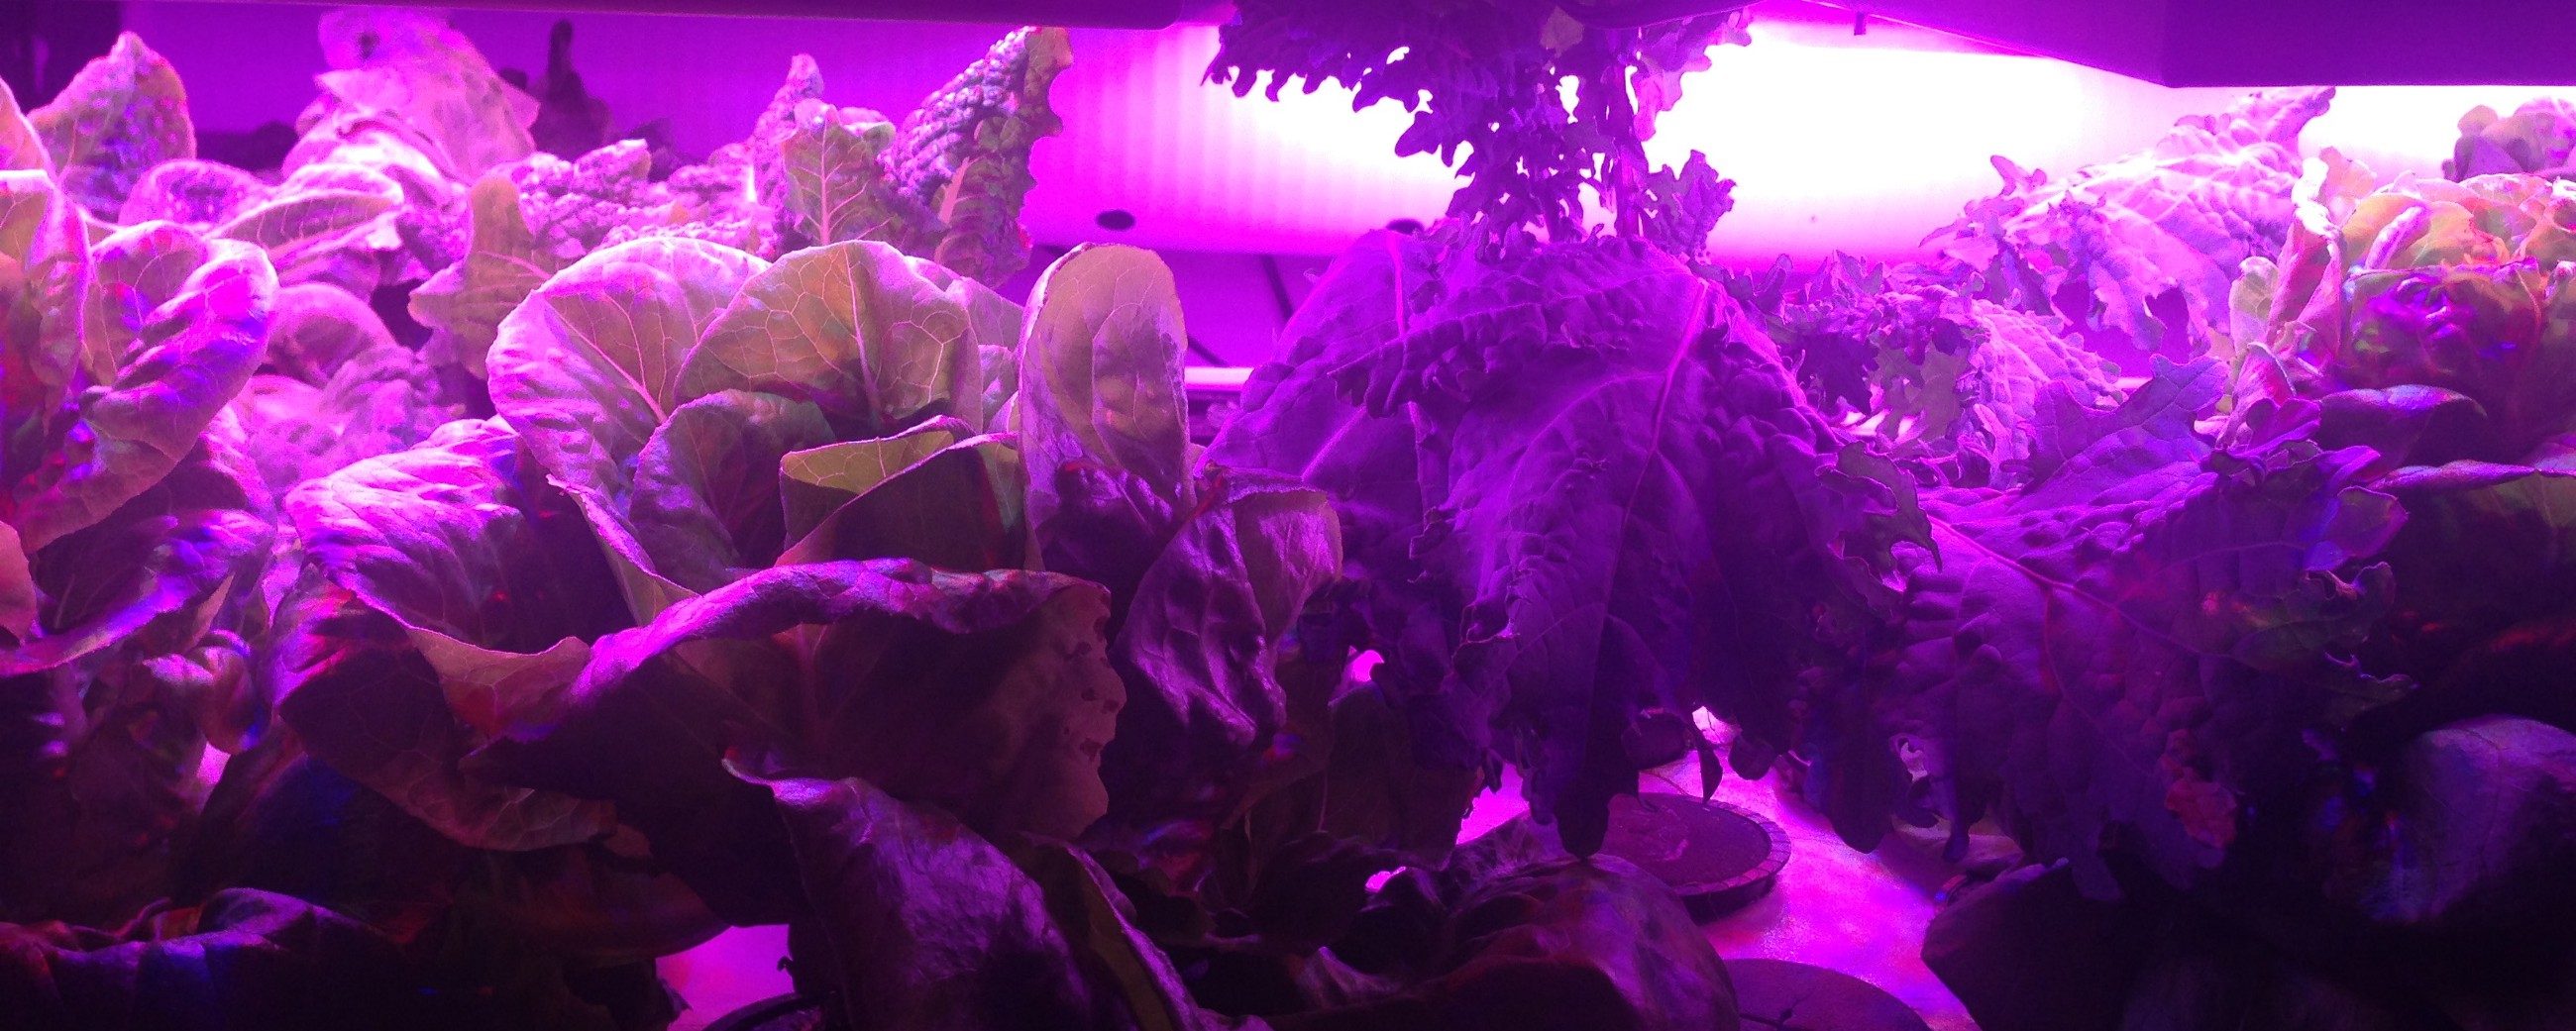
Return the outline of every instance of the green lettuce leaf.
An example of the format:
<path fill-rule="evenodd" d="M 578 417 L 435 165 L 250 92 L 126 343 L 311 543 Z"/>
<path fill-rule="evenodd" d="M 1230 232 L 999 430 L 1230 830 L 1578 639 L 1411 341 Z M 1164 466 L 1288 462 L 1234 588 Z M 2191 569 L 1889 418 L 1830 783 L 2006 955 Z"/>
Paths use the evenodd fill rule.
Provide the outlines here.
<path fill-rule="evenodd" d="M 1022 435 L 1029 468 L 1029 522 L 1045 566 L 1102 583 L 1121 601 L 1128 598 L 1175 524 L 1195 506 L 1181 368 L 1187 335 L 1170 271 L 1151 251 L 1116 245 L 1078 247 L 1050 266 L 1033 291 L 1021 350 L 1015 427 Z"/>
<path fill-rule="evenodd" d="M 502 322 L 531 293 L 570 261 L 540 246 L 522 211 L 518 189 L 504 173 L 493 172 L 476 182 L 466 199 L 470 214 L 470 248 L 460 260 L 438 272 L 413 292 L 408 305 L 415 319 L 449 336 L 463 368 L 474 375 L 484 376 L 486 357 Z"/>
<path fill-rule="evenodd" d="M 829 442 L 833 436 L 821 410 L 810 404 L 761 393 L 726 390 L 681 404 L 654 433 L 638 456 L 628 516 L 636 527 L 638 541 L 656 571 L 687 588 L 704 593 L 772 564 L 788 545 L 780 475 L 781 460 L 791 453 Z"/>
<path fill-rule="evenodd" d="M 968 436 L 963 422 L 938 418 L 893 437 L 831 445 L 785 456 L 780 483 L 791 522 L 789 547 L 778 557 L 781 563 L 900 557 L 958 571 L 1025 568 L 1028 562 L 1024 493 L 1027 479 L 1022 457 L 1008 435 Z M 797 525 L 809 517 L 812 526 L 799 532 Z"/>
<path fill-rule="evenodd" d="M 97 521 L 168 473 L 258 366 L 276 286 L 275 274 L 262 254 L 247 245 L 218 242 L 206 250 L 207 261 L 187 272 L 170 296 L 141 295 L 131 309 L 150 313 L 140 321 L 129 353 L 118 358 L 114 379 L 84 392 L 47 465 L 16 474 L 12 489 L 14 523 L 30 553 Z M 120 282 L 100 289 L 122 291 L 133 289 Z M 118 237 L 111 237 L 101 250 L 113 250 Z M 151 233 L 150 225 L 126 233 Z"/>
<path fill-rule="evenodd" d="M 758 390 L 807 401 L 821 408 L 842 440 L 889 436 L 931 417 L 947 415 L 981 427 L 986 419 L 981 348 L 1017 338 L 1019 310 L 980 284 L 882 244 L 851 241 L 794 253 L 750 277 L 710 325 L 680 377 L 682 392 L 693 397 L 725 389 Z"/>
<path fill-rule="evenodd" d="M 857 240 L 900 242 L 908 237 L 906 198 L 894 193 L 879 160 L 894 140 L 894 127 L 869 110 L 835 107 L 819 100 L 805 100 L 794 109 L 794 131 L 777 140 L 786 191 L 777 202 L 791 241 L 809 246 Z"/>

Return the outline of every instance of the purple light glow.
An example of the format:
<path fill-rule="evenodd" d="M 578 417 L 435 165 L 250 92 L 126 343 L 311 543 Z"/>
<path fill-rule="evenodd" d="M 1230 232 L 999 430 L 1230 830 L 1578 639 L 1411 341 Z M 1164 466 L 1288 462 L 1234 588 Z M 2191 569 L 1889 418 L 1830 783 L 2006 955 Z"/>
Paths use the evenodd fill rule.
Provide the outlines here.
<path fill-rule="evenodd" d="M 1990 155 L 2060 174 L 2149 144 L 2180 115 L 2222 108 L 2240 91 L 2218 87 L 2173 89 L 2057 60 L 2012 54 L 1886 20 L 1856 38 L 1847 13 L 1823 5 L 1771 0 L 1752 26 L 1753 46 L 1720 48 L 1712 69 L 1687 77 L 1685 97 L 1648 146 L 1656 161 L 1675 161 L 1697 148 L 1736 183 L 1737 206 L 1712 239 L 1718 259 L 1751 264 L 1785 253 L 1810 262 L 1837 250 L 1895 259 L 1915 253 L 1923 229 L 1953 220 L 1963 202 L 1996 190 Z M 1137 218 L 1116 240 L 1157 249 L 1327 255 L 1393 218 L 1437 216 L 1459 182 L 1432 155 L 1392 156 L 1410 116 L 1390 103 L 1353 113 L 1345 90 L 1238 99 L 1199 80 L 1217 46 L 1214 26 L 1184 25 L 1158 31 L 1076 30 L 1075 64 L 1055 89 L 1067 131 L 1037 147 L 1026 223 L 1039 240 L 1065 244 L 1108 237 L 1095 218 L 1113 207 Z M 578 68 L 622 124 L 668 116 L 682 148 L 703 151 L 733 137 L 770 94 L 793 52 L 815 53 L 835 101 L 899 112 L 936 86 L 994 36 L 997 27 L 579 14 Z M 321 65 L 309 8 L 150 1 L 129 5 L 127 19 L 193 81 L 228 83 L 191 96 L 201 126 L 234 131 L 294 115 Z M 2438 174 L 2460 112 L 2482 103 L 2507 111 L 2542 90 L 2521 86 L 2349 87 L 2303 137 L 2311 148 L 2332 145 L 2383 173 Z M 456 22 L 499 67 L 540 68 L 552 14 L 464 11 Z"/>

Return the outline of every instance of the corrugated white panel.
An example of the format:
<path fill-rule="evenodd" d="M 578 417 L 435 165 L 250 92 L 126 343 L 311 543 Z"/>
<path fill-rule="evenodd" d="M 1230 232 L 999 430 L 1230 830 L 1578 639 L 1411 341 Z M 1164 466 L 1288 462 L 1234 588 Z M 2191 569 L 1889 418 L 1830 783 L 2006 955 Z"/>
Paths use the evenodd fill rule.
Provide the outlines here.
<path fill-rule="evenodd" d="M 1713 70 L 1696 75 L 1649 152 L 1669 161 L 1696 147 L 1738 182 L 1738 206 L 1712 241 L 1724 258 L 1752 263 L 1786 251 L 1809 261 L 1837 249 L 1900 258 L 1971 199 L 1995 189 L 1990 154 L 2060 173 L 2149 144 L 2179 115 L 2225 106 L 2235 90 L 2166 88 L 2054 60 L 1999 53 L 1930 32 L 1882 22 L 1855 38 L 1846 13 L 1819 5 L 1772 0 L 1760 7 L 1751 48 L 1720 48 Z M 1434 157 L 1394 158 L 1391 147 L 1410 117 L 1388 104 L 1355 114 L 1337 89 L 1270 102 L 1201 82 L 1217 40 L 1213 26 L 1185 25 L 1157 32 L 1077 30 L 1076 65 L 1058 83 L 1066 133 L 1039 146 L 1027 221 L 1041 240 L 1062 244 L 1103 238 L 1189 251 L 1328 255 L 1390 218 L 1436 218 L 1456 182 Z M 683 146 L 703 151 L 743 133 L 797 51 L 815 53 L 836 101 L 900 113 L 978 54 L 999 27 L 680 17 L 579 15 L 577 66 L 623 124 L 668 116 Z M 234 130 L 292 116 L 311 95 L 310 75 L 321 67 L 312 6 L 131 2 L 128 22 L 181 68 L 202 126 Z M 2349 89 L 2306 136 L 2311 146 L 2336 145 L 2382 169 L 2437 173 L 2460 113 L 2479 102 L 2508 110 L 2536 92 L 2528 87 L 2372 87 Z M 500 66 L 541 67 L 548 14 L 462 11 L 456 21 Z M 1134 228 L 1112 233 L 1093 223 L 1104 208 L 1133 213 Z"/>

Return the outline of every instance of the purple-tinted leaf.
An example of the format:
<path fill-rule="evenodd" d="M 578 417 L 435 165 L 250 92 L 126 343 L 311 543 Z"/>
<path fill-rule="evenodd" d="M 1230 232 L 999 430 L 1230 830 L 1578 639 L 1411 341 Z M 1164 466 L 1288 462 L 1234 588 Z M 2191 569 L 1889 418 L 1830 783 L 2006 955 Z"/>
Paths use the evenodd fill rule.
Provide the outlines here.
<path fill-rule="evenodd" d="M 344 124 L 368 118 L 404 125 L 449 180 L 471 181 L 493 166 L 524 158 L 535 150 L 528 129 L 537 112 L 537 101 L 502 80 L 463 34 L 407 11 L 357 8 L 327 14 L 320 27 L 325 50 L 345 58 L 317 78 L 331 105 L 331 122 Z"/>
<path fill-rule="evenodd" d="M 1288 699 L 1275 671 L 1286 639 L 1315 591 L 1339 577 L 1342 561 L 1339 528 L 1326 495 L 1273 474 L 1219 471 L 1200 485 L 1207 495 L 1139 580 L 1113 648 L 1129 688 L 1117 735 L 1104 755 L 1103 775 L 1120 815 L 1162 817 L 1178 813 L 1226 816 L 1287 721 Z"/>
<path fill-rule="evenodd" d="M 140 1031 L 145 1028 L 203 1031 L 234 1027 L 421 1026 L 405 1010 L 416 1005 L 415 987 L 397 945 L 363 924 L 294 898 L 253 890 L 219 892 L 196 907 L 160 910 L 122 934 L 52 926 L 0 926 L 0 1011 L 11 1013 L 12 1025 L 34 1031 Z"/>
<path fill-rule="evenodd" d="M 94 523 L 168 473 L 188 451 L 190 444 L 249 378 L 259 361 L 277 280 L 264 257 L 244 245 L 216 245 L 206 263 L 189 274 L 177 295 L 154 307 L 114 381 L 82 395 L 78 422 L 66 433 L 59 459 L 13 485 L 17 524 L 25 546 L 34 552 L 67 534 Z"/>
<path fill-rule="evenodd" d="M 13 171 L 28 170 L 51 173 L 51 162 L 44 144 L 20 104 L 12 88 L 0 83 L 0 169 Z"/>
<path fill-rule="evenodd" d="M 1002 1031 L 1006 1029 L 1185 1028 L 1200 1026 L 1173 1017 L 1194 1012 L 1159 953 L 1128 935 L 1114 911 L 1099 914 L 1083 896 L 1057 900 L 1001 851 L 947 814 L 906 803 L 859 778 L 835 781 L 783 780 L 770 784 L 795 846 L 803 884 L 830 944 L 828 978 L 853 1026 Z M 1077 873 L 1053 878 L 1061 891 L 1098 883 Z M 1121 971 L 1099 958 L 1103 945 L 1134 961 Z M 1161 974 L 1139 986 L 1114 975 L 1133 971 Z M 1060 928 L 1051 901 L 1077 921 Z M 1079 865 L 1079 855 L 1055 857 Z"/>
<path fill-rule="evenodd" d="M 1603 856 L 1581 861 L 1566 853 L 1544 832 L 1522 817 L 1459 847 L 1441 870 L 1402 873 L 1380 893 L 1369 922 L 1395 917 L 1437 928 L 1421 946 L 1370 965 L 1397 975 L 1406 986 L 1399 994 L 1272 1019 L 1279 1031 L 1371 1031 L 1409 1027 L 1547 1028 L 1569 1026 L 1665 1031 L 1735 1026 L 1736 996 L 1724 968 L 1671 889 L 1623 860 Z"/>
<path fill-rule="evenodd" d="M 142 655 L 168 654 L 197 644 L 232 578 L 250 569 L 266 554 L 273 530 L 254 510 L 256 485 L 242 457 L 212 439 L 195 440 L 184 461 L 102 520 L 36 552 L 30 564 L 31 577 L 45 597 L 36 638 L 0 655 L 0 675 L 13 675 L 60 665 L 133 640 Z"/>
<path fill-rule="evenodd" d="M 814 405 L 765 394 L 728 389 L 681 404 L 654 433 L 637 458 L 629 511 L 639 542 L 657 573 L 696 592 L 713 590 L 772 563 L 787 544 L 779 472 L 783 456 L 829 442 L 832 431 Z"/>
<path fill-rule="evenodd" d="M 711 326 L 681 377 L 682 393 L 692 398 L 723 389 L 757 390 L 807 401 L 821 408 L 842 439 L 881 438 L 936 416 L 953 416 L 975 427 L 985 423 L 980 345 L 1008 342 L 985 334 L 1018 328 L 1010 305 L 983 286 L 881 243 L 856 241 L 796 252 L 751 278 Z"/>
<path fill-rule="evenodd" d="M 2290 436 L 2251 453 L 2220 452 L 2192 426 L 2220 391 L 2210 363 L 2167 368 L 2115 412 L 2087 412 L 2043 426 L 2039 451 L 2059 459 L 2047 477 L 2016 493 L 1949 491 L 1925 499 L 1940 560 L 1913 567 L 1900 649 L 1881 654 L 1869 676 L 1884 732 L 1903 736 L 1924 752 L 1935 807 L 1953 821 L 1955 843 L 1975 820 L 1996 809 L 2036 855 L 2071 858 L 2089 892 L 2110 890 L 2098 849 L 2108 827 L 2125 826 L 2148 864 L 2177 884 L 2218 861 L 2237 832 L 2237 801 L 2279 790 L 2308 765 L 2302 733 L 2331 726 L 2402 692 L 2403 684 L 2371 679 L 2343 658 L 2393 600 L 2387 566 L 2356 567 L 2388 544 L 2405 520 L 2394 499 L 2353 482 L 2369 452 L 2326 452 Z M 1884 830 L 1885 802 L 1871 814 L 1862 792 L 1834 808 L 1844 837 L 1865 848 Z M 1876 744 L 1845 739 L 1842 754 L 1867 763 Z M 1854 767 L 1826 779 L 1874 776 Z"/>
<path fill-rule="evenodd" d="M 126 199 L 116 221 L 130 226 L 159 219 L 179 223 L 200 231 L 226 221 L 266 199 L 272 187 L 250 173 L 219 162 L 177 158 L 155 165 L 140 178 Z"/>
<path fill-rule="evenodd" d="M 1096 765 L 1124 697 L 1099 635 L 1107 604 L 1098 588 L 1066 577 L 1017 571 L 954 575 L 904 560 L 781 566 L 668 608 L 652 625 L 602 639 L 563 709 L 548 723 L 516 726 L 476 757 L 495 777 L 614 802 L 668 863 L 732 921 L 784 920 L 777 888 L 776 819 L 761 792 L 731 778 L 726 759 L 753 769 L 866 776 L 900 797 L 942 806 L 989 831 L 1075 835 L 1105 808 Z"/>
<path fill-rule="evenodd" d="M 457 760 L 514 722 L 543 718 L 589 656 L 589 640 L 624 624 L 608 578 L 561 498 L 533 497 L 521 442 L 493 422 L 452 423 L 417 449 L 366 461 L 296 490 L 286 501 L 308 557 L 331 583 L 296 600 L 293 622 L 281 620 L 280 713 L 319 757 L 455 839 L 478 847 L 520 849 L 584 841 L 608 829 L 605 807 L 485 781 L 457 770 Z"/>
<path fill-rule="evenodd" d="M 115 219 L 134 185 L 149 169 L 165 161 L 195 157 L 195 138 L 184 88 L 174 68 L 129 31 L 120 35 L 108 53 L 88 63 L 52 102 L 32 112 L 28 120 L 45 145 L 55 171 L 69 196 L 102 219 Z"/>
<path fill-rule="evenodd" d="M 1946 256 L 1984 273 L 1991 288 L 2018 308 L 2063 315 L 2089 339 L 2185 358 L 2228 332 L 2230 288 L 2246 258 L 2269 256 L 2280 248 L 2295 220 L 2290 190 L 2300 175 L 2299 130 L 2327 109 L 2333 89 L 2258 92 L 2217 115 L 2184 117 L 2150 149 L 2052 181 L 2036 172 L 2024 178 L 2010 162 L 1996 159 L 2006 178 L 2003 193 L 1968 206 L 1965 217 L 1926 240 Z"/>
<path fill-rule="evenodd" d="M 1025 194 L 1035 183 L 1028 170 L 1034 142 L 1062 131 L 1062 122 L 1048 104 L 1052 83 L 1071 63 L 1069 36 L 1061 28 L 1027 28 L 1013 32 L 905 119 L 901 135 L 888 157 L 890 184 L 918 210 L 935 214 L 933 235 L 904 243 L 905 249 L 986 284 L 1001 284 L 1026 265 L 1030 241 L 1019 220 Z"/>

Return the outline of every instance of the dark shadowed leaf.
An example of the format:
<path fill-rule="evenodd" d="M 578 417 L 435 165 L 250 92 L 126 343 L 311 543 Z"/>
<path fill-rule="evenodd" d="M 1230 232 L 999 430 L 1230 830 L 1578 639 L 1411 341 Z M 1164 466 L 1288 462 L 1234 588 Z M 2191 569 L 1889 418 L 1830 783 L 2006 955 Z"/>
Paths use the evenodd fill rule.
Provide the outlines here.
<path fill-rule="evenodd" d="M 776 871 L 776 820 L 763 793 L 726 773 L 727 760 L 755 769 L 866 776 L 900 797 L 940 806 L 991 832 L 1079 833 L 1105 807 L 1096 767 L 1124 694 L 1098 636 L 1107 605 L 1098 588 L 1063 576 L 1013 571 L 969 575 L 939 572 L 916 562 L 887 560 L 781 566 L 669 608 L 652 625 L 602 639 L 565 706 L 550 723 L 515 726 L 476 757 L 495 777 L 616 802 L 622 818 L 644 832 L 662 857 L 731 920 L 784 919 L 771 875 L 737 873 L 738 869 Z"/>
<path fill-rule="evenodd" d="M 787 544 L 779 474 L 783 456 L 829 442 L 832 431 L 816 406 L 772 395 L 728 389 L 681 404 L 647 442 L 637 460 L 629 512 L 642 547 L 658 573 L 694 591 L 710 591 L 772 563 Z"/>
<path fill-rule="evenodd" d="M 286 499 L 305 553 L 329 581 L 288 604 L 293 620 L 280 620 L 280 712 L 320 757 L 458 841 L 484 848 L 524 849 L 586 840 L 608 830 L 606 807 L 482 780 L 457 770 L 457 760 L 514 722 L 544 719 L 590 654 L 588 641 L 625 624 L 606 571 L 560 497 L 536 497 L 520 442 L 495 422 L 452 423 L 417 449 L 366 461 L 298 489 Z"/>

